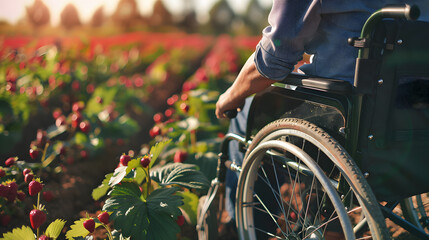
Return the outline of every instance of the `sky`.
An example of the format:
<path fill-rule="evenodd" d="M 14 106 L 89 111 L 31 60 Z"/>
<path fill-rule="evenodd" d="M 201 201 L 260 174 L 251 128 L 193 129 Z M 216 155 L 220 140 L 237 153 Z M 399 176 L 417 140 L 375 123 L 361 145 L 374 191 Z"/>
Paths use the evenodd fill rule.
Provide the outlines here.
<path fill-rule="evenodd" d="M 51 18 L 51 24 L 56 25 L 59 23 L 59 16 L 64 7 L 69 3 L 73 3 L 78 9 L 80 18 L 83 22 L 88 22 L 97 8 L 102 5 L 104 6 L 104 13 L 108 15 L 112 14 L 116 8 L 117 4 L 120 0 L 43 0 L 50 10 Z M 0 0 L 0 20 L 5 20 L 13 24 L 14 24 L 25 15 L 25 7 L 33 4 L 34 0 Z M 179 13 L 184 9 L 184 5 L 186 2 L 191 5 L 195 5 L 198 19 L 204 21 L 204 19 L 211 7 L 217 0 L 163 0 L 167 8 L 174 13 Z M 139 9 L 142 14 L 148 14 L 152 11 L 152 6 L 155 0 L 137 0 Z M 245 10 L 249 0 L 228 0 L 231 6 L 236 12 L 241 13 Z M 258 0 L 262 5 L 267 7 L 271 5 L 271 0 Z"/>

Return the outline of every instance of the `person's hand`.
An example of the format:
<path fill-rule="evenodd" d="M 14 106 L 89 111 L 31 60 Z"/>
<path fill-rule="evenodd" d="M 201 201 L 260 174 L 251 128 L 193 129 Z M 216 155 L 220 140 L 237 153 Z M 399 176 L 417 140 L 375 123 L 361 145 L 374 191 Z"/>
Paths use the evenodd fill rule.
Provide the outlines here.
<path fill-rule="evenodd" d="M 229 110 L 234 110 L 241 111 L 244 105 L 245 99 L 246 98 L 241 99 L 233 96 L 234 94 L 228 89 L 224 94 L 220 95 L 220 96 L 216 104 L 216 115 L 218 119 L 225 118 L 226 118 L 225 112 Z"/>

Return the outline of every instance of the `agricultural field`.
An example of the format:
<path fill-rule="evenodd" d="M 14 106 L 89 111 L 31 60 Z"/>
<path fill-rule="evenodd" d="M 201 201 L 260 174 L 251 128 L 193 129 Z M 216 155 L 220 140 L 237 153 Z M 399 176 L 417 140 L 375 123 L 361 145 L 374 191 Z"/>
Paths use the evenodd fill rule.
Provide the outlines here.
<path fill-rule="evenodd" d="M 55 239 L 84 239 L 88 234 L 101 239 L 133 236 L 138 239 L 148 235 L 153 239 L 177 238 L 182 239 L 194 239 L 198 198 L 207 191 L 210 180 L 214 178 L 220 141 L 228 126 L 228 121 L 219 121 L 214 114 L 215 103 L 220 93 L 228 87 L 258 42 L 258 37 L 205 36 L 197 34 L 136 32 L 106 37 L 91 37 L 84 40 L 73 37 L 1 37 L 0 42 L 0 147 L 0 232 L 13 239 L 13 234 L 45 236 Z M 145 225 L 137 230 L 128 226 Z M 145 214 L 136 213 L 145 208 Z M 167 204 L 165 208 L 159 208 L 160 204 Z"/>

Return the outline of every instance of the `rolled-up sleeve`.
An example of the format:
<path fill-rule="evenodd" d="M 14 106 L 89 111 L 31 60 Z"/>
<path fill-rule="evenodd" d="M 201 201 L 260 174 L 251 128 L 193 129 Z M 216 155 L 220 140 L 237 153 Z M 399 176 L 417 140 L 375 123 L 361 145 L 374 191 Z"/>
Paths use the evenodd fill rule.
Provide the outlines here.
<path fill-rule="evenodd" d="M 315 34 L 320 21 L 320 0 L 274 0 L 272 8 L 268 18 L 269 26 L 264 29 L 262 38 L 256 48 L 254 59 L 256 66 L 261 75 L 272 80 L 279 80 L 283 79 L 293 70 L 294 66 L 302 57 L 306 44 L 311 41 Z"/>

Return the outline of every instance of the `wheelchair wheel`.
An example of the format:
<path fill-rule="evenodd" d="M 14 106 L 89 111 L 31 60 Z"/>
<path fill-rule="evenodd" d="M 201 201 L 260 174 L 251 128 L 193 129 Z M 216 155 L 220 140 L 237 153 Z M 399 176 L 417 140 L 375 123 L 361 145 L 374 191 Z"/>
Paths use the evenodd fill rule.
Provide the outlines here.
<path fill-rule="evenodd" d="M 385 239 L 389 238 L 384 219 L 374 196 L 362 174 L 346 151 L 331 137 L 320 128 L 304 120 L 290 118 L 278 120 L 264 127 L 255 137 L 250 145 L 245 157 L 237 188 L 236 218 L 240 239 L 246 239 Z"/>
<path fill-rule="evenodd" d="M 401 206 L 402 214 L 405 219 L 419 228 L 424 230 L 428 235 L 429 233 L 429 193 L 422 194 L 410 197 L 402 201 L 400 205 Z"/>

